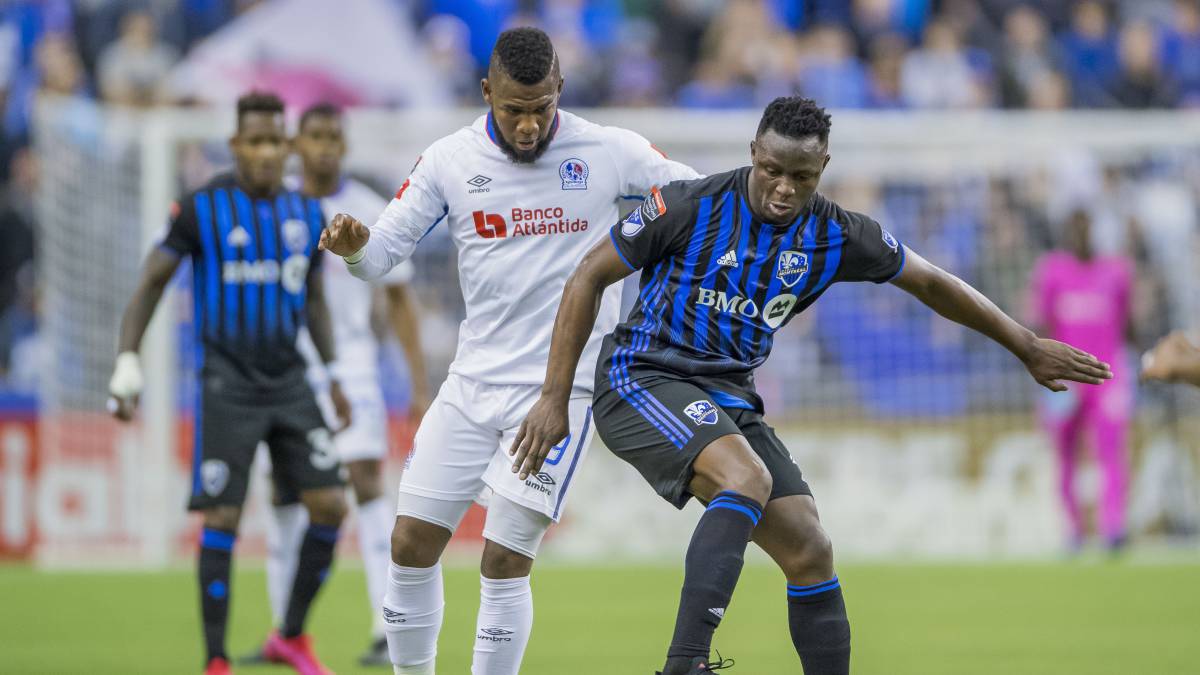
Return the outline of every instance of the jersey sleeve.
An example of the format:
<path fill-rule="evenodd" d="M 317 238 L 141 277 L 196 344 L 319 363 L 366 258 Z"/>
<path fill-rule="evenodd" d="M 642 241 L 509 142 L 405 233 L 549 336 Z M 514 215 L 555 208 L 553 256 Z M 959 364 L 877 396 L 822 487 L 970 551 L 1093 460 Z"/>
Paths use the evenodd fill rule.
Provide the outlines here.
<path fill-rule="evenodd" d="M 190 198 L 172 203 L 166 232 L 161 241 L 159 247 L 181 256 L 189 255 L 200 249 L 199 232 L 194 205 Z"/>
<path fill-rule="evenodd" d="M 877 222 L 866 215 L 854 212 L 841 211 L 838 220 L 842 223 L 844 241 L 842 250 L 843 260 L 839 267 L 837 281 L 867 281 L 882 283 L 892 280 L 901 272 L 904 264 L 904 248 L 901 243 Z"/>
<path fill-rule="evenodd" d="M 448 212 L 448 205 L 445 199 L 439 172 L 442 150 L 436 142 L 418 160 L 412 171 L 370 229 L 371 233 L 363 259 L 347 266 L 353 275 L 363 280 L 377 280 L 410 257 L 417 244 Z"/>
<path fill-rule="evenodd" d="M 410 260 L 405 260 L 393 268 L 379 279 L 377 283 L 384 286 L 393 286 L 407 284 L 412 281 L 415 275 L 415 267 Z"/>
<path fill-rule="evenodd" d="M 691 204 L 678 185 L 669 185 L 661 189 L 657 187 L 651 188 L 640 205 L 628 214 L 625 218 L 610 229 L 610 237 L 621 259 L 633 270 L 641 269 L 678 252 L 686 246 L 686 240 L 693 224 Z"/>
<path fill-rule="evenodd" d="M 688 180 L 700 177 L 698 173 L 689 166 L 670 159 L 661 151 L 637 133 L 617 127 L 606 127 L 610 151 L 614 154 L 620 179 L 621 196 L 629 198 L 644 195 L 655 187 L 660 187 L 677 180 Z"/>

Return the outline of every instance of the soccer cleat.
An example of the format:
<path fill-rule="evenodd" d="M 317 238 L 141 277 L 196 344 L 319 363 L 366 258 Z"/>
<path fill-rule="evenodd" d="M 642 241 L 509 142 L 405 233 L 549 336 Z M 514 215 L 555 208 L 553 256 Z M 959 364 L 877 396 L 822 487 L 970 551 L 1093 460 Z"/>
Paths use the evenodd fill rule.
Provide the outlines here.
<path fill-rule="evenodd" d="M 270 661 L 289 664 L 301 675 L 333 675 L 332 671 L 325 667 L 314 653 L 310 637 L 304 634 L 291 638 L 283 638 L 278 631 L 272 631 L 263 648 L 263 657 Z"/>
<path fill-rule="evenodd" d="M 358 662 L 360 666 L 367 667 L 392 667 L 387 642 L 385 637 L 381 637 L 374 640 L 365 652 L 359 657 Z"/>
<path fill-rule="evenodd" d="M 670 667 L 678 664 L 671 664 L 668 658 L 668 666 L 664 668 L 664 671 L 656 672 L 656 675 L 699 675 L 729 668 L 734 665 L 733 659 L 723 659 L 718 651 L 717 653 L 717 662 L 710 662 L 707 657 L 694 657 L 691 661 L 689 665 L 684 666 L 685 670 L 679 670 L 677 666 L 674 670 Z"/>
<path fill-rule="evenodd" d="M 231 675 L 232 671 L 227 660 L 221 657 L 214 657 L 208 661 L 205 671 L 205 675 Z"/>

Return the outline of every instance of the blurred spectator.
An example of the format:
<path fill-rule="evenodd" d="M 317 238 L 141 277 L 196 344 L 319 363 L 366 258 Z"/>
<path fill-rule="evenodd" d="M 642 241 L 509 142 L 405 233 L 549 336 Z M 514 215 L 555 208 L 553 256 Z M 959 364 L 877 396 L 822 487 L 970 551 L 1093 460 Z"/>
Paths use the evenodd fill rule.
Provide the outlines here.
<path fill-rule="evenodd" d="M 869 98 L 869 88 L 867 74 L 863 66 L 855 57 L 852 46 L 852 36 L 841 27 L 829 25 L 812 30 L 807 36 L 800 76 L 802 90 L 805 95 L 818 101 L 824 106 L 836 108 L 866 108 Z"/>
<path fill-rule="evenodd" d="M 1055 59 L 1048 38 L 1047 26 L 1042 16 L 1029 5 L 1021 5 L 1009 12 L 1004 21 L 1004 42 L 1000 78 L 1000 102 L 1004 107 L 1013 108 L 1029 106 L 1034 86 L 1045 81 L 1046 75 L 1055 69 Z"/>
<path fill-rule="evenodd" d="M 929 24 L 921 48 L 910 52 L 905 58 L 901 72 L 901 83 L 903 98 L 909 106 L 921 108 L 966 108 L 980 105 L 984 98 L 955 30 L 948 22 L 936 20 Z"/>
<path fill-rule="evenodd" d="M 869 107 L 886 109 L 903 107 L 904 103 L 902 92 L 902 70 L 906 49 L 903 38 L 895 34 L 885 34 L 877 37 L 870 47 L 870 75 L 868 101 Z"/>
<path fill-rule="evenodd" d="M 1200 0 L 1175 0 L 1173 19 L 1163 41 L 1164 66 L 1167 73 L 1176 80 L 1185 105 L 1200 106 Z"/>
<path fill-rule="evenodd" d="M 690 79 L 693 66 L 700 61 L 700 45 L 713 8 L 697 0 L 664 0 L 655 4 L 653 17 L 657 30 L 657 38 L 655 45 L 657 57 L 662 65 L 662 75 L 667 92 L 675 92 Z"/>
<path fill-rule="evenodd" d="M 662 64 L 655 58 L 654 46 L 658 41 L 657 29 L 653 23 L 643 20 L 635 20 L 625 24 L 622 29 L 622 48 L 616 51 L 613 64 L 609 70 L 610 78 L 608 85 L 611 103 L 618 106 L 638 107 L 665 104 L 666 89 Z"/>
<path fill-rule="evenodd" d="M 1159 62 L 1159 42 L 1155 28 L 1145 21 L 1136 21 L 1123 27 L 1120 36 L 1120 70 L 1109 88 L 1117 106 L 1129 108 L 1156 108 L 1173 107 L 1178 99 L 1178 92 L 1173 82 L 1162 74 Z"/>
<path fill-rule="evenodd" d="M 1117 62 L 1116 51 L 1106 8 L 1097 0 L 1086 0 L 1076 5 L 1072 14 L 1071 25 L 1060 38 L 1065 70 L 1071 82 L 1076 105 L 1084 107 L 1099 107 L 1108 105 L 1109 99 L 1104 86 L 1117 74 Z"/>
<path fill-rule="evenodd" d="M 852 0 L 851 21 L 859 46 L 859 52 L 865 52 L 878 36 L 895 33 L 901 35 L 911 42 L 915 42 L 922 34 L 926 26 L 927 14 L 930 3 L 925 0 Z"/>
<path fill-rule="evenodd" d="M 1062 110 L 1069 107 L 1071 99 L 1069 84 L 1064 76 L 1060 72 L 1047 70 L 1041 72 L 1034 76 L 1026 88 L 1024 106 L 1032 110 L 1051 111 Z"/>
<path fill-rule="evenodd" d="M 438 78 L 447 86 L 454 101 L 461 105 L 477 105 L 480 99 L 480 86 L 470 51 L 470 29 L 460 18 L 449 15 L 438 15 L 429 20 L 422 29 L 422 38 L 427 47 L 430 64 L 437 74 Z"/>
<path fill-rule="evenodd" d="M 100 92 L 104 99 L 114 103 L 143 107 L 165 102 L 167 97 L 164 85 L 166 77 L 179 56 L 175 48 L 158 40 L 157 25 L 153 15 L 143 10 L 127 13 L 122 20 L 120 38 L 105 49 L 98 62 L 98 77 Z"/>
<path fill-rule="evenodd" d="M 36 162 L 31 151 L 27 147 L 14 153 L 10 170 L 11 180 L 0 192 L 0 370 L 6 369 L 10 349 L 24 331 L 19 328 L 26 323 L 20 316 L 18 298 L 23 275 L 31 274 L 34 251 L 35 218 L 33 199 L 36 189 Z"/>
<path fill-rule="evenodd" d="M 730 65 L 720 60 L 710 60 L 701 63 L 697 70 L 696 78 L 682 87 L 676 101 L 679 106 L 689 108 L 728 109 L 749 107 L 754 99 L 754 90 L 738 78 Z"/>
<path fill-rule="evenodd" d="M 764 0 L 731 0 L 710 24 L 704 38 L 703 51 L 705 60 L 716 60 L 729 69 L 732 76 L 749 82 L 761 77 L 764 71 L 769 69 L 774 59 L 773 48 L 781 28 L 775 24 L 772 14 Z"/>
<path fill-rule="evenodd" d="M 51 33 L 43 36 L 36 46 L 34 60 L 36 70 L 23 72 L 10 91 L 5 119 L 5 135 L 24 138 L 28 135 L 30 119 L 36 96 L 40 93 L 62 96 L 86 96 L 88 91 L 85 75 L 71 36 L 66 33 Z"/>

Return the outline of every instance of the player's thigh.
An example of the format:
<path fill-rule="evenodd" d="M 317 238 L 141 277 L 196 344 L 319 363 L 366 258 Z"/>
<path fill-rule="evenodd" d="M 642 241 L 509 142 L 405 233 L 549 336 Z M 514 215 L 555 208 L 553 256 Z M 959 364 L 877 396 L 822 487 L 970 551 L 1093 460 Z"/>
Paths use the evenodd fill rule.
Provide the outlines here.
<path fill-rule="evenodd" d="M 423 418 L 415 435 L 412 450 L 406 461 L 399 488 L 400 493 L 454 502 L 476 499 L 484 487 L 483 476 L 494 455 L 501 438 L 500 430 L 478 422 L 481 412 L 496 403 L 480 396 L 478 390 L 452 375 L 445 382 Z"/>
<path fill-rule="evenodd" d="M 540 394 L 540 387 L 512 387 L 505 398 L 508 427 L 504 430 L 484 476 L 484 481 L 495 494 L 540 513 L 557 523 L 565 509 L 569 489 L 576 479 L 595 434 L 590 393 L 579 392 L 571 397 L 568 404 L 569 428 L 567 436 L 554 445 L 539 471 L 522 479 L 512 471 L 512 457 L 509 452 L 521 422 Z"/>
<path fill-rule="evenodd" d="M 310 391 L 297 389 L 294 393 L 279 396 L 271 405 L 271 424 L 266 440 L 270 452 L 276 483 L 281 492 L 303 495 L 306 491 L 340 487 L 344 484 L 340 465 L 332 439 L 314 397 Z"/>
<path fill-rule="evenodd" d="M 195 414 L 195 432 L 189 508 L 193 510 L 207 510 L 217 506 L 241 507 L 247 491 L 256 447 L 269 428 L 269 414 L 258 407 L 206 390 L 201 392 L 200 403 Z"/>
<path fill-rule="evenodd" d="M 645 378 L 640 380 L 614 382 L 598 376 L 593 415 L 598 434 L 610 451 L 633 466 L 658 494 L 681 509 L 692 496 L 689 486 L 693 478 L 693 465 L 700 452 L 721 437 L 742 434 L 730 414 L 715 404 L 707 393 L 689 382 L 665 378 Z"/>
<path fill-rule="evenodd" d="M 771 488 L 768 501 L 796 495 L 812 496 L 811 488 L 804 479 L 800 468 L 786 447 L 778 437 L 773 428 L 765 422 L 761 414 L 750 410 L 740 410 L 733 413 L 744 437 L 749 446 L 771 477 Z"/>
<path fill-rule="evenodd" d="M 810 585 L 827 581 L 833 577 L 832 546 L 829 538 L 820 523 L 815 501 L 811 495 L 801 495 L 797 494 L 773 499 L 767 503 L 760 521 L 752 535 L 752 540 L 777 563 L 791 584 Z"/>

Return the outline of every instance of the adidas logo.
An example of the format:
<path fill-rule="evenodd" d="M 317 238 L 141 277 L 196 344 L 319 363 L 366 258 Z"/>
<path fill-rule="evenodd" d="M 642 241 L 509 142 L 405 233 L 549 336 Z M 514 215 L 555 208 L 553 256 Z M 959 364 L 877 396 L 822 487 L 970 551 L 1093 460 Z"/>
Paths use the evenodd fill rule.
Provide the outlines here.
<path fill-rule="evenodd" d="M 725 612 L 725 608 L 710 608 L 708 611 L 720 619 L 722 618 Z"/>
<path fill-rule="evenodd" d="M 730 249 L 727 253 L 720 257 L 717 262 L 720 265 L 734 268 L 738 267 L 738 262 L 735 249 Z"/>
<path fill-rule="evenodd" d="M 250 236 L 248 231 L 239 225 L 230 231 L 227 237 L 227 242 L 231 247 L 238 248 L 244 247 L 250 243 Z"/>

